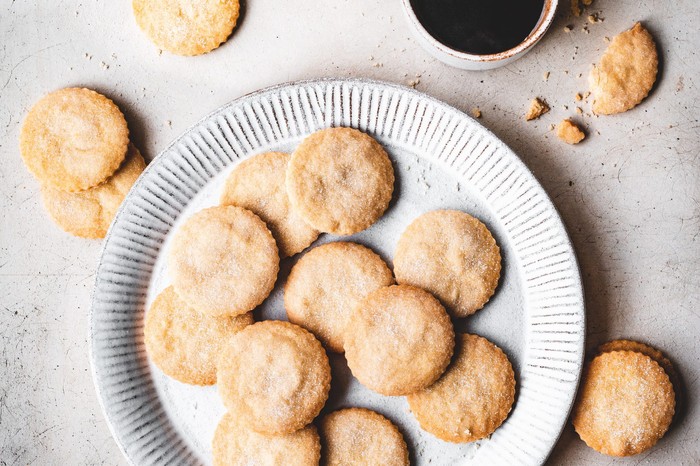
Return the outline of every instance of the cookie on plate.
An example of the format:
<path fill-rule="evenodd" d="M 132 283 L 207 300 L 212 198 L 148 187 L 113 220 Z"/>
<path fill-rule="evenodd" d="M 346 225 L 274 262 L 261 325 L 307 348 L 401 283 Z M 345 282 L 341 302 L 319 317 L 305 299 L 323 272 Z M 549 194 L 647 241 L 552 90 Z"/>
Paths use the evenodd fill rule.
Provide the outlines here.
<path fill-rule="evenodd" d="M 277 241 L 281 258 L 291 256 L 307 248 L 318 237 L 319 232 L 307 224 L 291 207 L 286 189 L 285 179 L 289 155 L 281 152 L 270 152 L 257 155 L 240 163 L 231 173 L 228 178 L 221 199 L 221 205 L 235 205 L 248 209 L 257 215 L 265 222 Z"/>
<path fill-rule="evenodd" d="M 171 286 L 162 291 L 157 297 L 146 314 L 144 325 L 144 339 L 147 352 L 152 361 L 167 375 L 183 383 L 198 385 L 211 385 L 216 383 L 216 363 L 222 349 L 228 340 L 244 328 L 253 323 L 252 312 L 236 316 L 207 316 L 198 312 L 182 301 Z"/>
<path fill-rule="evenodd" d="M 232 32 L 239 16 L 239 0 L 200 0 L 195 2 L 186 0 L 133 0 L 132 5 L 135 18 L 138 25 L 154 44 L 160 48 L 175 54 L 189 56 L 204 54 L 218 47 L 225 42 Z"/>
<path fill-rule="evenodd" d="M 129 143 L 129 131 L 123 114 L 113 101 L 94 91 L 82 88 L 65 88 L 53 92 L 40 99 L 27 114 L 20 133 L 20 149 L 22 158 L 29 171 L 43 184 L 63 191 L 76 192 L 96 186 L 114 174 L 126 157 Z"/>
<path fill-rule="evenodd" d="M 667 374 L 659 364 L 647 355 L 634 351 L 613 351 L 603 353 L 594 358 L 585 371 L 573 413 L 573 424 L 576 431 L 586 444 L 597 451 L 612 456 L 628 456 L 642 453 L 655 445 L 665 434 L 673 418 L 675 405 L 675 396 L 673 387 Z"/>
<path fill-rule="evenodd" d="M 251 311 L 265 299 L 273 289 L 279 269 L 279 257 L 275 240 L 263 221 L 247 209 L 235 206 L 219 206 L 205 209 L 193 215 L 176 231 L 168 258 L 169 271 L 176 291 L 185 301 L 200 312 L 213 315 L 236 315 Z"/>
<path fill-rule="evenodd" d="M 446 307 L 453 317 L 464 317 L 470 315 L 481 309 L 494 293 L 499 280 L 501 269 L 500 249 L 490 232 L 482 222 L 466 213 L 454 210 L 436 210 L 421 215 L 408 226 L 399 239 L 394 258 L 394 271 L 398 283 L 421 287 L 435 295 Z"/>
<path fill-rule="evenodd" d="M 139 151 L 130 143 L 129 153 L 119 169 L 103 183 L 80 192 L 69 192 L 60 190 L 47 185 L 42 185 L 41 192 L 43 205 L 55 223 L 65 231 L 79 237 L 88 238 L 104 238 L 109 227 L 126 195 L 145 168 L 145 162 Z"/>
<path fill-rule="evenodd" d="M 335 411 L 323 417 L 319 423 L 319 432 L 324 454 L 324 465 L 329 466 L 409 466 L 409 455 L 407 447 L 402 435 L 396 426 L 389 420 L 380 414 L 364 408 L 348 408 Z"/>
<path fill-rule="evenodd" d="M 636 23 L 632 28 L 614 37 L 601 58 L 600 63 L 593 67 L 589 75 L 589 84 L 591 92 L 594 98 L 592 106 L 594 113 L 606 115 L 621 113 L 631 109 L 640 103 L 649 93 L 655 83 L 658 69 L 658 57 L 655 43 L 653 37 L 640 23 Z"/>
<path fill-rule="evenodd" d="M 424 390 L 411 394 L 407 398 L 410 409 L 423 429 L 443 440 L 455 443 L 463 443 L 475 441 L 489 436 L 505 421 L 513 405 L 515 393 L 515 381 L 513 369 L 507 357 L 501 349 L 483 337 L 471 334 L 462 334 L 457 337 L 456 355 L 444 375 L 435 383 Z"/>
<path fill-rule="evenodd" d="M 292 268 L 284 288 L 284 304 L 290 321 L 309 330 L 331 351 L 342 353 L 344 344 L 343 336 L 354 306 L 368 294 L 380 288 L 394 283 L 392 272 L 383 260 L 369 248 L 351 242 L 333 242 L 314 248 L 304 255 Z"/>
<path fill-rule="evenodd" d="M 321 344 L 311 333 L 289 322 L 277 321 L 263 321 L 250 326 L 237 334 L 221 353 L 218 364 L 218 390 L 224 404 L 230 412 L 251 429 L 257 432 L 271 434 L 291 433 L 309 424 L 319 413 L 328 398 L 331 376 L 328 358 Z"/>
<path fill-rule="evenodd" d="M 223 416 L 217 427 L 212 441 L 213 461 L 214 466 L 277 466 L 281 465 L 298 466 L 318 466 L 320 459 L 320 453 L 321 447 L 318 432 L 313 424 L 291 433 L 274 435 L 258 433 L 250 429 L 232 414 L 228 413 Z"/>
<path fill-rule="evenodd" d="M 455 335 L 451 321 L 443 306 L 430 293 L 415 287 L 404 285 L 394 285 L 372 292 L 355 307 L 345 333 L 345 356 L 353 375 L 365 386 L 383 395 L 407 395 L 429 386 L 439 378 L 449 363 L 455 346 Z"/>
<path fill-rule="evenodd" d="M 354 234 L 367 228 L 379 219 L 388 207 L 394 188 L 394 173 L 392 164 L 385 150 L 376 140 L 366 134 L 351 128 L 328 128 L 316 132 L 305 138 L 292 154 L 286 177 L 287 190 L 293 207 L 311 226 L 323 232 L 344 235 Z"/>

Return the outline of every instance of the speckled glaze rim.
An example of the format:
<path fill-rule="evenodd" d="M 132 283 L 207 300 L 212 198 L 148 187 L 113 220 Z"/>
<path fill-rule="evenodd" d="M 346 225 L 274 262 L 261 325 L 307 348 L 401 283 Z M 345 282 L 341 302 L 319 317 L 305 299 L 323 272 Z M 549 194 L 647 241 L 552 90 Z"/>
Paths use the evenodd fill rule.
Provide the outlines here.
<path fill-rule="evenodd" d="M 402 0 L 402 4 L 412 26 L 429 44 L 437 50 L 456 59 L 470 62 L 483 63 L 505 61 L 522 54 L 536 45 L 548 30 L 553 22 L 559 0 L 544 0 L 543 12 L 536 26 L 524 40 L 513 48 L 494 54 L 487 54 L 481 55 L 468 53 L 453 49 L 438 40 L 430 34 L 417 17 L 410 0 Z"/>
<path fill-rule="evenodd" d="M 89 322 L 90 362 L 98 399 L 114 439 L 130 464 L 201 464 L 171 424 L 153 388 L 142 342 L 142 315 L 148 286 L 158 252 L 171 226 L 195 194 L 225 166 L 267 148 L 277 136 L 295 139 L 323 126 L 352 126 L 404 146 L 465 178 L 493 207 L 512 236 L 523 286 L 526 335 L 516 405 L 508 420 L 477 450 L 475 464 L 541 464 L 546 460 L 564 427 L 574 401 L 583 363 L 585 336 L 585 310 L 581 277 L 573 248 L 560 217 L 548 196 L 526 166 L 504 143 L 466 114 L 422 93 L 398 85 L 369 80 L 327 78 L 278 85 L 248 94 L 214 111 L 187 130 L 153 160 L 130 191 L 112 223 L 104 242 L 96 276 Z"/>

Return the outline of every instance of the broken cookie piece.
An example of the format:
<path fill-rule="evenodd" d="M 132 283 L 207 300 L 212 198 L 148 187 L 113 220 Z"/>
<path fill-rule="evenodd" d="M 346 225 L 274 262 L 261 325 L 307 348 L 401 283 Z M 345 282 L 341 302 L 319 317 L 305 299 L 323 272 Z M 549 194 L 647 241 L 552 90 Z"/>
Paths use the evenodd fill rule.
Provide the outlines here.
<path fill-rule="evenodd" d="M 585 134 L 581 128 L 575 123 L 569 119 L 564 119 L 557 127 L 557 136 L 563 141 L 569 144 L 576 144 L 580 142 L 585 138 Z"/>
<path fill-rule="evenodd" d="M 550 108 L 547 103 L 543 100 L 539 98 L 533 98 L 530 104 L 530 107 L 525 116 L 525 119 L 528 121 L 539 118 L 542 115 L 549 112 Z"/>
<path fill-rule="evenodd" d="M 627 111 L 639 104 L 648 94 L 655 82 L 658 69 L 658 57 L 655 43 L 651 35 L 640 23 L 636 23 L 634 27 L 614 37 L 601 59 L 599 64 L 594 66 L 589 76 L 590 89 L 594 96 L 592 108 L 596 114 L 610 115 Z"/>

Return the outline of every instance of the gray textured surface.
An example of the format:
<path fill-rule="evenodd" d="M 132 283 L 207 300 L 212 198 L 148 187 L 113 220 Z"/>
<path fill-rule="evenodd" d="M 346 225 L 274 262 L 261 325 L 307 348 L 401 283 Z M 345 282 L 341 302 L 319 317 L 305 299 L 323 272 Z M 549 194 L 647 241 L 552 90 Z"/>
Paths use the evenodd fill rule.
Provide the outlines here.
<path fill-rule="evenodd" d="M 222 48 L 206 56 L 189 58 L 160 54 L 135 27 L 128 2 L 40 2 L 0 0 L 0 361 L 0 464 L 124 464 L 99 411 L 89 372 L 86 341 L 89 300 L 100 243 L 72 238 L 55 228 L 41 208 L 37 184 L 21 165 L 16 142 L 21 120 L 34 101 L 49 90 L 72 85 L 89 86 L 113 98 L 125 111 L 135 142 L 150 159 L 174 137 L 211 110 L 246 92 L 284 81 L 324 76 L 362 76 L 406 84 L 420 80 L 416 87 L 465 111 L 478 106 L 483 112 L 482 122 L 513 147 L 544 185 L 566 221 L 582 267 L 588 308 L 588 347 L 614 337 L 636 338 L 656 345 L 672 358 L 684 380 L 690 404 L 680 423 L 650 452 L 630 459 L 610 459 L 591 451 L 568 428 L 550 459 L 550 464 L 697 464 L 700 460 L 700 418 L 697 407 L 700 390 L 700 277 L 700 182 L 700 74 L 698 17 L 700 8 L 695 0 L 623 2 L 596 0 L 594 7 L 606 21 L 590 25 L 561 8 L 552 30 L 530 55 L 506 68 L 484 73 L 453 70 L 430 58 L 410 37 L 398 1 L 250 0 L 240 28 Z M 612 117 L 579 116 L 591 136 L 576 148 L 559 143 L 548 126 L 575 114 L 574 94 L 586 90 L 585 75 L 606 45 L 603 39 L 631 26 L 635 20 L 643 20 L 657 39 L 662 57 L 660 80 L 649 99 L 629 113 Z M 554 110 L 534 123 L 521 119 L 531 96 L 546 97 Z"/>

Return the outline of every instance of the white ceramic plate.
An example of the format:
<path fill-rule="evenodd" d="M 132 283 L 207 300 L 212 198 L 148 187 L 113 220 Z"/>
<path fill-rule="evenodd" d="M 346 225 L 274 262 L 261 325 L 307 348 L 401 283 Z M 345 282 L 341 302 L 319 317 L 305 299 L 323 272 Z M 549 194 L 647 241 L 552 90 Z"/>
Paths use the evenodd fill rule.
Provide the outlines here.
<path fill-rule="evenodd" d="M 233 167 L 243 159 L 268 150 L 291 151 L 307 134 L 327 126 L 352 126 L 370 134 L 383 144 L 395 165 L 397 179 L 394 199 L 387 213 L 372 228 L 346 239 L 369 245 L 390 263 L 396 243 L 404 228 L 421 213 L 438 208 L 459 208 L 485 221 L 503 250 L 502 280 L 493 299 L 476 315 L 456 323 L 457 330 L 479 333 L 503 348 L 514 365 L 517 383 L 516 403 L 507 421 L 488 439 L 470 444 L 457 445 L 443 442 L 420 430 L 403 397 L 382 397 L 362 387 L 351 375 L 342 356 L 332 355 L 333 387 L 327 409 L 350 405 L 372 408 L 390 417 L 401 429 L 410 447 L 412 464 L 540 464 L 546 459 L 560 434 L 574 399 L 582 365 L 585 319 L 582 287 L 574 252 L 558 214 L 545 192 L 517 156 L 492 134 L 463 113 L 421 93 L 395 85 L 363 80 L 318 80 L 284 85 L 256 92 L 223 106 L 186 132 L 152 162 L 130 192 L 108 234 L 96 277 L 90 331 L 92 367 L 97 392 L 115 439 L 131 464 L 211 464 L 210 440 L 224 409 L 213 387 L 192 387 L 173 381 L 148 363 L 142 339 L 142 316 L 156 295 L 168 284 L 165 258 L 171 234 L 186 217 L 203 208 L 217 203 L 222 184 Z M 257 313 L 258 318 L 285 318 L 279 285 Z M 283 262 L 280 283 L 297 257 Z M 339 239 L 324 234 L 316 244 Z"/>

